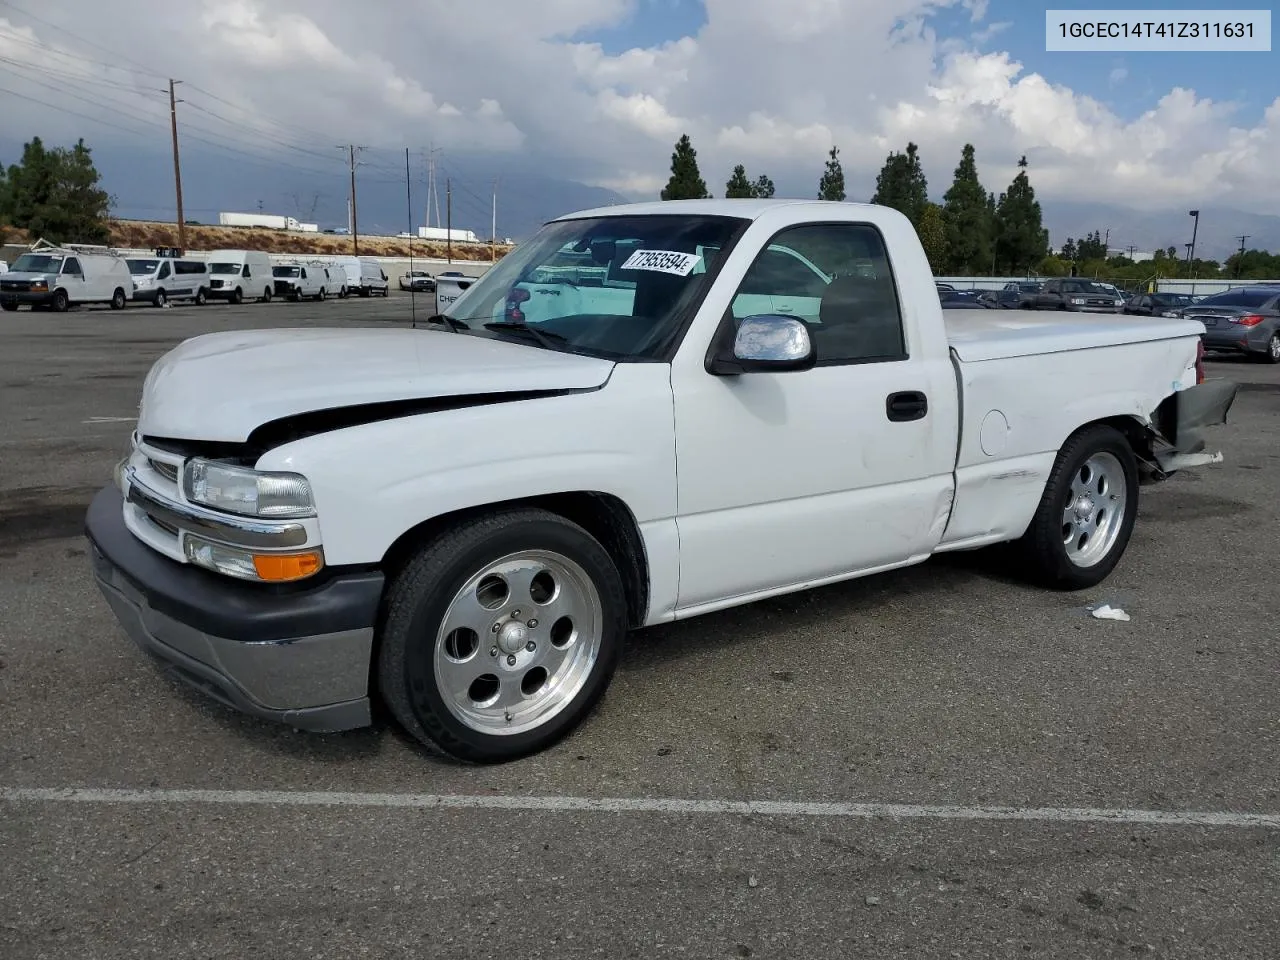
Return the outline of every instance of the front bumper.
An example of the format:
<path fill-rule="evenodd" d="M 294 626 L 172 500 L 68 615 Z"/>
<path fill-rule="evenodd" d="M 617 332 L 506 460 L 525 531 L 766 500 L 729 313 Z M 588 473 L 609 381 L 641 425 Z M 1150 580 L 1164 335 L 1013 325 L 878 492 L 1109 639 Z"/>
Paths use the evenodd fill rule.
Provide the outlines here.
<path fill-rule="evenodd" d="M 157 299 L 160 288 L 146 288 L 142 289 L 136 288 L 130 300 L 138 302 L 143 302 L 154 303 Z"/>
<path fill-rule="evenodd" d="M 384 582 L 382 573 L 366 572 L 332 576 L 317 585 L 299 589 L 283 589 L 235 581 L 170 560 L 141 543 L 125 526 L 121 493 L 113 485 L 100 491 L 89 507 L 85 529 L 90 542 L 94 577 L 125 632 L 143 650 L 160 661 L 171 674 L 217 700 L 250 715 L 318 733 L 366 727 L 371 721 L 369 678 L 375 620 Z"/>
<path fill-rule="evenodd" d="M 0 302 L 13 304 L 44 305 L 52 303 L 54 295 L 54 290 L 37 292 L 29 291 L 15 291 L 5 290 L 0 293 Z"/>

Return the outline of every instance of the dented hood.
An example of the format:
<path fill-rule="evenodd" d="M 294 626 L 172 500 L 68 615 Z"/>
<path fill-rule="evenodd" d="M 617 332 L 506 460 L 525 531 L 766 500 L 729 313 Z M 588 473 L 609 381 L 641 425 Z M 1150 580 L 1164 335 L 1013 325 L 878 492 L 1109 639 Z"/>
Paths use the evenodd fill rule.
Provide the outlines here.
<path fill-rule="evenodd" d="M 471 335 L 403 329 L 310 329 L 256 330 L 215 333 L 188 340 L 158 360 L 146 379 L 139 411 L 138 432 L 148 436 L 241 443 L 261 424 L 298 414 L 358 405 L 486 394 L 599 388 L 607 381 L 614 362 Z"/>

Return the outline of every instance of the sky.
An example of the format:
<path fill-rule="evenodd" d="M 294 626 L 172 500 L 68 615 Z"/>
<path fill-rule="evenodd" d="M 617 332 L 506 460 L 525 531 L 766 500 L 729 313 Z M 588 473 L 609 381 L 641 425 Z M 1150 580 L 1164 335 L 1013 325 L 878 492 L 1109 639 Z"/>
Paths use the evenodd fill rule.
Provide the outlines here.
<path fill-rule="evenodd" d="M 668 176 L 673 142 L 688 132 L 711 190 L 720 194 L 734 164 L 773 177 L 781 195 L 812 196 L 830 146 L 839 146 L 850 199 L 868 200 L 886 154 L 917 142 L 935 201 L 942 197 L 965 142 L 974 143 L 983 186 L 999 194 L 1024 154 L 1041 202 L 1084 201 L 1154 212 L 1209 206 L 1280 215 L 1280 85 L 1277 53 L 1046 53 L 1044 6 L 1015 0 L 446 0 L 398 0 L 394 16 L 348 0 L 111 0 L 0 0 L 0 158 L 9 159 L 32 133 L 58 143 L 85 136 L 109 177 L 108 187 L 134 215 L 173 215 L 167 79 L 177 77 L 184 164 L 248 181 L 284 170 L 329 181 L 340 197 L 348 158 L 338 144 L 359 144 L 362 182 L 392 184 L 404 175 L 404 149 L 410 146 L 415 180 L 422 176 L 429 146 L 471 221 L 483 217 L 492 170 L 515 170 L 607 188 L 629 198 L 654 199 Z M 282 191 L 275 188 L 266 206 L 280 208 Z M 1130 9 L 1170 6 L 1129 0 Z M 1196 9 L 1239 7 L 1201 1 Z"/>

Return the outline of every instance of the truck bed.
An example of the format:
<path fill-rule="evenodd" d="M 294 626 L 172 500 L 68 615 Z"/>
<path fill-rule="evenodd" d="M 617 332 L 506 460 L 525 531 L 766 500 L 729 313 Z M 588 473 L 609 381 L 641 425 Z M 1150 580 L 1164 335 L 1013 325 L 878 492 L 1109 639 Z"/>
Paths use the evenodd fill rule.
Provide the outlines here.
<path fill-rule="evenodd" d="M 962 362 L 974 362 L 1173 339 L 1204 334 L 1203 325 L 1198 321 L 1184 319 L 1139 317 L 1120 314 L 1097 314 L 1072 312 L 943 310 L 946 332 L 951 348 Z"/>

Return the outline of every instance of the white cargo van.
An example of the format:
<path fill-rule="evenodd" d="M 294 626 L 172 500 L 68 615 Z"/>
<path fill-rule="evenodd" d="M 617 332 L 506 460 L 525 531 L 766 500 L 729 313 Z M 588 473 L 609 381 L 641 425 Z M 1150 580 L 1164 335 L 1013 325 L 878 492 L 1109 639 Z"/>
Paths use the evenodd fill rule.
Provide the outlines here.
<path fill-rule="evenodd" d="M 385 297 L 389 295 L 389 280 L 377 260 L 369 258 L 344 257 L 339 262 L 348 275 L 348 288 L 350 292 L 358 293 L 362 298 L 377 294 Z"/>
<path fill-rule="evenodd" d="M 273 297 L 273 273 L 271 259 L 265 252 L 242 250 L 217 250 L 207 256 L 209 275 L 208 294 L 210 298 L 227 300 L 232 303 L 241 303 L 246 299 L 257 299 L 268 303 Z"/>
<path fill-rule="evenodd" d="M 313 262 L 309 263 L 286 262 L 276 264 L 272 269 L 274 294 L 298 302 L 304 298 L 326 299 L 328 279 L 323 266 Z"/>
<path fill-rule="evenodd" d="M 157 307 L 164 307 L 169 300 L 191 300 L 200 305 L 205 304 L 208 293 L 208 265 L 201 260 L 159 256 L 154 257 L 130 258 L 126 260 L 135 285 L 132 300 L 151 303 Z"/>
<path fill-rule="evenodd" d="M 349 280 L 345 269 L 338 264 L 330 263 L 323 268 L 326 280 L 325 287 L 329 296 L 336 296 L 340 298 L 346 298 L 349 294 Z"/>
<path fill-rule="evenodd" d="M 125 260 L 114 254 L 83 253 L 56 247 L 45 247 L 19 256 L 0 282 L 0 309 L 13 312 L 21 304 L 28 304 L 33 308 L 48 307 L 58 312 L 66 311 L 72 304 L 109 303 L 112 309 L 122 310 L 134 291 L 134 284 Z"/>

